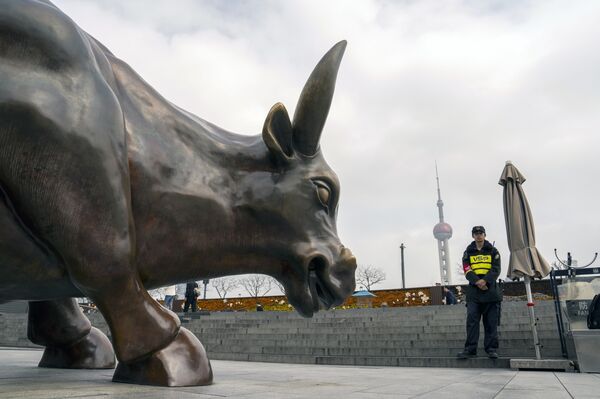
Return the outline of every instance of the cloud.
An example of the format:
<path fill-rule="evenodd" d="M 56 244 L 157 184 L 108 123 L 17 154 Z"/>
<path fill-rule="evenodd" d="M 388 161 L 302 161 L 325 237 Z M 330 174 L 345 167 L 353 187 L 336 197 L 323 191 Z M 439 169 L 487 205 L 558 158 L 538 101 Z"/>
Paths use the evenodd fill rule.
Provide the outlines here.
<path fill-rule="evenodd" d="M 342 193 L 338 224 L 340 237 L 356 253 L 360 263 L 384 268 L 389 278 L 380 286 L 400 287 L 399 244 L 405 242 L 408 286 L 427 285 L 439 280 L 437 246 L 431 231 L 437 220 L 434 161 L 438 161 L 446 219 L 454 228 L 454 237 L 450 240 L 451 262 L 459 262 L 473 224 L 483 224 L 503 255 L 505 271 L 508 262 L 501 189 L 497 182 L 506 160 L 512 160 L 528 179 L 524 186 L 537 226 L 538 247 L 550 262 L 557 247 L 563 255 L 570 250 L 582 263 L 598 249 L 600 212 L 596 202 L 600 196 L 597 154 L 600 143 L 600 75 L 599 26 L 600 2 L 416 1 L 234 1 L 122 2 L 107 0 L 58 0 L 54 3 L 136 70 L 170 101 L 228 130 L 249 134 L 258 134 L 270 105 L 281 100 L 292 114 L 301 89 L 313 66 L 329 47 L 342 38 L 349 42 L 322 143 L 326 157 L 341 179 Z"/>

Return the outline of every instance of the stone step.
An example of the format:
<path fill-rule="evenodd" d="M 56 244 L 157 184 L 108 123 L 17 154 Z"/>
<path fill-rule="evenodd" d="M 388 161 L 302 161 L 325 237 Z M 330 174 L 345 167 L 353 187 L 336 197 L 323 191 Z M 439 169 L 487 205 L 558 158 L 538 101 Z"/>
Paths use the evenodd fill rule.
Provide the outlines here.
<path fill-rule="evenodd" d="M 316 323 L 322 320 L 335 319 L 345 319 L 369 317 L 382 318 L 383 315 L 387 319 L 398 317 L 405 317 L 418 314 L 418 317 L 425 317 L 437 315 L 445 315 L 466 314 L 465 306 L 458 306 L 431 306 L 399 308 L 357 309 L 323 311 L 315 314 L 312 320 Z M 270 319 L 287 320 L 306 320 L 294 312 L 266 312 L 214 312 L 207 315 L 200 315 L 198 319 L 225 319 L 243 321 L 249 321 L 266 318 Z M 504 302 L 502 305 L 502 313 L 507 315 L 507 313 L 525 317 L 529 315 L 525 301 L 519 302 Z M 536 303 L 535 310 L 536 315 L 550 316 L 554 315 L 554 305 L 552 301 L 541 301 Z M 186 315 L 180 313 L 183 318 Z"/>
<path fill-rule="evenodd" d="M 335 348 L 339 347 L 356 348 L 375 348 L 382 349 L 405 348 L 462 348 L 464 344 L 464 337 L 456 338 L 452 340 L 438 341 L 429 341 L 400 339 L 387 341 L 379 340 L 375 341 L 371 340 L 324 340 L 296 339 L 292 340 L 254 339 L 242 336 L 237 339 L 222 339 L 214 338 L 210 339 L 200 336 L 199 338 L 203 344 L 214 345 L 248 346 L 261 347 L 265 346 L 292 347 L 302 346 L 305 347 L 312 347 Z M 501 348 L 533 348 L 533 339 L 504 339 L 500 338 L 499 343 Z M 541 338 L 540 343 L 547 348 L 560 348 L 560 341 L 555 337 L 550 339 Z"/>
<path fill-rule="evenodd" d="M 224 353 L 263 354 L 285 355 L 340 356 L 353 357 L 362 356 L 369 357 L 373 356 L 380 357 L 449 357 L 454 356 L 463 349 L 461 344 L 456 347 L 440 348 L 363 348 L 341 347 L 330 348 L 322 347 L 290 346 L 254 346 L 250 344 L 237 345 L 228 343 L 227 345 L 204 345 L 209 354 L 213 352 Z M 504 357 L 524 357 L 536 355 L 533 346 L 526 348 L 506 348 L 501 345 L 499 351 Z M 561 353 L 560 348 L 543 348 L 544 357 L 560 357 Z"/>
<path fill-rule="evenodd" d="M 333 365 L 374 366 L 419 367 L 475 368 L 510 368 L 510 359 L 505 357 L 494 360 L 489 359 L 485 357 L 463 360 L 457 359 L 453 356 L 447 357 L 378 357 L 374 356 L 368 357 L 324 356 L 297 355 L 293 356 L 285 355 L 257 354 L 242 354 L 220 353 L 214 352 L 209 354 L 212 359 L 224 360 L 286 363 Z"/>
<path fill-rule="evenodd" d="M 434 367 L 457 368 L 510 368 L 510 359 L 504 357 L 494 360 L 489 359 L 485 357 L 463 360 L 457 359 L 453 356 L 445 357 L 353 357 L 353 358 L 338 356 L 323 356 L 316 359 L 317 364 L 332 365 L 378 366 L 420 367 Z"/>
<path fill-rule="evenodd" d="M 184 323 L 188 328 L 223 329 L 277 328 L 319 329 L 326 328 L 332 328 L 339 329 L 340 327 L 347 328 L 394 328 L 409 327 L 444 326 L 453 327 L 465 325 L 466 317 L 456 318 L 451 321 L 429 320 L 425 319 L 416 321 L 386 322 L 371 321 L 330 323 L 318 323 L 312 324 L 300 321 L 280 322 L 275 323 L 271 322 L 258 323 L 231 323 L 224 324 L 220 323 L 196 321 Z M 529 326 L 530 322 L 528 318 L 506 318 L 501 320 L 501 325 L 506 326 L 521 326 L 525 325 Z M 537 324 L 541 326 L 551 326 L 556 324 L 555 319 L 538 319 Z"/>
<path fill-rule="evenodd" d="M 201 320 L 235 320 L 241 322 L 251 322 L 262 319 L 277 320 L 309 320 L 314 323 L 324 322 L 343 319 L 347 320 L 376 318 L 377 319 L 405 319 L 421 317 L 448 317 L 466 314 L 466 308 L 462 305 L 434 310 L 428 310 L 424 308 L 416 308 L 411 311 L 402 311 L 401 308 L 395 308 L 382 311 L 379 309 L 372 309 L 367 312 L 361 312 L 355 309 L 351 310 L 329 312 L 316 314 L 311 318 L 304 318 L 298 314 L 293 312 L 215 312 L 208 314 L 186 314 L 178 313 L 179 317 L 186 319 Z M 511 314 L 523 317 L 529 317 L 528 307 L 524 304 L 517 307 L 510 307 L 502 306 L 502 313 Z M 547 316 L 554 315 L 554 306 L 546 306 L 541 308 L 537 307 L 534 308 L 535 314 Z M 326 314 L 328 317 L 321 317 Z"/>
<path fill-rule="evenodd" d="M 198 333 L 256 333 L 288 334 L 299 333 L 369 333 L 394 333 L 405 334 L 428 333 L 438 333 L 451 334 L 465 331 L 465 323 L 455 325 L 423 326 L 412 326 L 408 325 L 398 326 L 389 326 L 373 325 L 362 327 L 345 326 L 331 327 L 316 326 L 310 327 L 280 326 L 270 326 L 266 325 L 255 327 L 242 328 L 234 327 L 225 328 L 221 326 L 215 327 L 207 326 L 182 324 L 185 328 Z M 499 331 L 531 331 L 531 324 L 507 324 L 501 323 L 498 327 Z M 536 328 L 538 332 L 549 331 L 556 332 L 557 328 L 556 324 L 548 323 L 537 323 Z"/>
<path fill-rule="evenodd" d="M 428 325 L 420 326 L 411 326 L 407 325 L 397 326 L 382 326 L 377 324 L 366 327 L 339 326 L 335 327 L 323 327 L 319 326 L 309 327 L 277 326 L 266 326 L 242 328 L 230 327 L 231 328 L 201 326 L 192 324 L 184 326 L 193 331 L 204 332 L 227 333 L 264 333 L 262 332 L 289 334 L 318 332 L 323 333 L 333 333 L 338 332 L 342 329 L 346 333 L 363 332 L 370 333 L 374 332 L 387 333 L 399 332 L 404 333 L 427 332 L 435 331 L 438 332 L 453 332 L 464 331 L 465 327 L 465 323 L 453 325 L 440 325 L 432 326 Z M 523 323 L 501 323 L 498 327 L 500 331 L 522 331 L 531 330 L 531 325 Z M 537 330 L 556 331 L 556 323 L 536 323 Z"/>
<path fill-rule="evenodd" d="M 367 348 L 298 348 L 294 349 L 288 348 L 283 349 L 274 347 L 264 347 L 261 353 L 265 354 L 292 355 L 338 356 L 351 357 L 453 357 L 463 349 L 459 348 L 415 349 L 403 348 L 383 350 L 379 349 Z M 535 356 L 535 351 L 533 348 L 529 349 L 519 349 L 501 348 L 500 353 L 505 357 L 520 357 Z M 560 350 L 543 350 L 544 356 L 557 357 L 561 356 Z"/>
<path fill-rule="evenodd" d="M 410 321 L 404 320 L 393 321 L 387 320 L 363 321 L 341 321 L 333 323 L 317 323 L 313 324 L 298 320 L 293 320 L 285 322 L 280 321 L 276 322 L 268 321 L 252 323 L 227 323 L 205 322 L 201 320 L 195 320 L 184 324 L 201 328 L 260 328 L 264 327 L 269 328 L 276 328 L 280 327 L 293 328 L 338 328 L 342 327 L 355 328 L 366 328 L 379 326 L 392 328 L 403 327 L 421 327 L 430 325 L 451 326 L 457 326 L 465 324 L 466 316 L 460 318 L 456 318 L 451 321 L 443 321 L 428 319 L 422 319 Z M 500 319 L 500 325 L 530 325 L 530 318 L 504 317 Z M 537 318 L 537 324 L 551 325 L 556 323 L 556 318 Z"/>
<path fill-rule="evenodd" d="M 413 350 L 418 353 L 424 353 L 424 351 L 429 351 L 437 353 L 446 353 L 447 349 L 453 353 L 463 348 L 464 340 L 456 340 L 445 346 L 434 342 L 417 344 L 398 344 L 374 343 L 370 344 L 366 341 L 350 341 L 346 342 L 342 341 L 333 343 L 329 342 L 315 342 L 299 341 L 284 343 L 277 341 L 229 340 L 221 341 L 215 340 L 213 341 L 201 339 L 204 344 L 211 347 L 218 346 L 237 348 L 230 350 L 238 351 L 243 350 L 241 348 L 255 348 L 276 347 L 281 351 L 291 350 L 298 347 L 306 348 L 331 349 L 347 348 L 348 350 L 361 349 L 370 349 L 379 351 L 400 350 Z M 533 340 L 526 340 L 516 343 L 509 340 L 500 340 L 500 349 L 517 353 L 521 351 L 534 351 Z M 557 340 L 540 340 L 541 348 L 545 351 L 560 355 L 560 342 Z M 483 339 L 480 339 L 480 344 L 483 345 Z"/>
<path fill-rule="evenodd" d="M 413 327 L 397 328 L 345 329 L 341 330 L 328 328 L 324 329 L 306 329 L 284 328 L 272 329 L 268 328 L 244 329 L 232 329 L 188 328 L 197 335 L 214 335 L 226 337 L 233 337 L 241 335 L 256 335 L 283 336 L 287 337 L 297 335 L 305 336 L 309 335 L 322 336 L 330 335 L 344 337 L 369 336 L 374 336 L 381 339 L 385 339 L 385 336 L 398 336 L 431 334 L 443 334 L 449 336 L 463 335 L 465 332 L 465 326 L 458 326 L 453 328 L 445 326 L 446 327 Z M 525 325 L 516 327 L 510 326 L 509 327 L 499 326 L 499 334 L 527 333 L 531 333 L 531 326 Z M 538 326 L 537 330 L 539 334 L 558 334 L 557 330 L 555 326 Z"/>
<path fill-rule="evenodd" d="M 342 314 L 337 312 L 334 317 L 319 317 L 317 313 L 313 318 L 304 318 L 299 315 L 292 312 L 253 312 L 249 313 L 243 312 L 226 314 L 228 313 L 217 312 L 206 315 L 192 316 L 179 314 L 180 318 L 194 321 L 199 320 L 221 322 L 255 322 L 259 320 L 282 321 L 302 320 L 310 323 L 333 322 L 340 320 L 369 320 L 373 319 L 398 320 L 405 320 L 425 318 L 433 318 L 450 319 L 454 317 L 467 314 L 465 307 L 455 307 L 455 311 L 449 311 L 446 309 L 429 312 L 421 310 L 424 308 L 419 308 L 411 312 L 403 312 L 389 311 L 382 313 L 376 309 L 372 309 L 369 313 L 353 313 L 349 310 Z M 508 314 L 520 317 L 529 317 L 528 309 L 524 306 L 521 308 L 502 308 L 502 314 Z M 543 308 L 535 308 L 535 315 L 547 317 L 555 314 L 554 307 L 547 307 Z"/>
<path fill-rule="evenodd" d="M 461 318 L 456 318 L 451 321 L 438 320 L 436 319 L 432 320 L 428 320 L 426 325 L 433 326 L 440 326 L 447 325 L 451 326 L 460 325 L 464 325 L 466 321 L 466 316 Z M 500 319 L 501 325 L 530 325 L 531 323 L 529 317 L 505 317 Z M 556 318 L 540 318 L 536 318 L 536 323 L 539 325 L 551 325 L 556 324 Z"/>
<path fill-rule="evenodd" d="M 424 332 L 422 332 L 414 335 L 413 339 L 428 340 L 440 340 L 442 341 L 450 339 L 455 339 L 457 335 L 456 333 Z M 503 336 L 509 339 L 528 339 L 532 338 L 532 333 L 531 329 L 524 331 L 509 331 L 505 329 L 499 329 L 499 335 L 502 339 Z M 558 332 L 556 329 L 541 329 L 537 328 L 539 339 L 559 339 Z M 480 336 L 484 335 L 483 327 L 480 330 Z M 463 333 L 458 336 L 463 336 L 465 333 L 463 329 Z"/>
<path fill-rule="evenodd" d="M 203 329 L 254 329 L 258 328 L 262 329 L 269 328 L 276 329 L 280 328 L 297 329 L 340 329 L 389 328 L 387 329 L 410 327 L 410 328 L 421 327 L 464 327 L 467 318 L 462 318 L 447 322 L 428 320 L 411 321 L 393 322 L 382 322 L 382 321 L 331 323 L 323 323 L 313 324 L 298 322 L 291 322 L 285 323 L 281 322 L 275 323 L 268 322 L 248 324 L 235 324 L 205 323 L 196 321 L 191 323 L 181 323 L 188 328 Z M 500 320 L 500 326 L 530 326 L 530 319 L 510 319 L 506 318 Z M 538 326 L 545 327 L 556 325 L 556 319 L 539 319 L 535 322 Z"/>
<path fill-rule="evenodd" d="M 376 333 L 370 333 L 374 330 L 345 331 L 341 335 L 339 330 L 306 329 L 300 332 L 296 329 L 273 331 L 258 329 L 254 331 L 230 329 L 219 330 L 215 329 L 190 329 L 197 335 L 206 339 L 211 337 L 224 338 L 235 338 L 243 335 L 249 338 L 256 335 L 264 339 L 276 339 L 280 338 L 291 339 L 297 338 L 310 339 L 325 339 L 330 338 L 348 340 L 354 340 L 363 338 L 385 340 L 396 340 L 400 337 L 409 336 L 416 339 L 431 340 L 445 340 L 464 335 L 464 326 L 452 329 L 439 327 L 426 329 L 422 327 L 409 327 L 389 329 L 375 329 Z M 515 330 L 500 325 L 499 331 L 500 335 L 520 339 L 528 339 L 531 335 L 531 328 L 527 325 Z M 26 334 L 26 322 L 24 321 L 13 329 L 7 327 L 0 330 L 7 338 Z M 538 325 L 538 332 L 541 338 L 547 338 L 558 337 L 556 326 L 552 325 L 545 328 L 544 325 Z M 108 334 L 108 329 L 106 325 L 98 327 Z"/>

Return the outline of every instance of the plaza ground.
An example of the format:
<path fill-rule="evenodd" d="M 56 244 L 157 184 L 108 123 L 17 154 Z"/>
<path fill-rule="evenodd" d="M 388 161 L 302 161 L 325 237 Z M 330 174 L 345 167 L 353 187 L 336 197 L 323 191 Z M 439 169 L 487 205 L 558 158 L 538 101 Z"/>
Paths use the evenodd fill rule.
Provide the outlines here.
<path fill-rule="evenodd" d="M 450 398 L 454 399 L 467 398 L 481 399 L 490 398 L 541 398 L 545 399 L 564 398 L 600 398 L 600 374 L 587 374 L 564 372 L 521 371 L 502 369 L 415 368 L 407 367 L 374 367 L 309 365 L 216 360 L 212 362 L 216 382 L 212 386 L 198 387 L 164 388 L 111 383 L 112 370 L 67 370 L 38 368 L 37 364 L 42 354 L 42 350 L 0 347 L 0 398 L 44 398 L 122 398 L 126 399 L 149 398 L 193 398 L 197 399 L 220 398 L 256 399 L 343 398 L 347 399 L 396 398 Z"/>

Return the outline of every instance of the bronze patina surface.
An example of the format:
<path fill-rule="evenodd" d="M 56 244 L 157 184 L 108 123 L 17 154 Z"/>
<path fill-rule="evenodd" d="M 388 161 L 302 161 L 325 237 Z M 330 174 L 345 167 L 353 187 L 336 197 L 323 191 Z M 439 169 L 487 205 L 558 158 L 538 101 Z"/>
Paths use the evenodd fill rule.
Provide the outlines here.
<path fill-rule="evenodd" d="M 324 159 L 318 144 L 332 99 L 338 69 L 346 44 L 340 41 L 317 64 L 302 92 L 292 121 L 280 102 L 268 112 L 261 136 L 247 136 L 231 133 L 180 109 L 163 98 L 124 63 L 49 2 L 28 0 L 0 0 L 0 301 L 19 299 L 30 300 L 29 339 L 46 347 L 40 366 L 67 368 L 112 368 L 115 364 L 113 349 L 119 362 L 113 381 L 169 386 L 211 384 L 212 371 L 203 346 L 194 335 L 180 326 L 178 317 L 151 298 L 145 290 L 180 282 L 245 273 L 264 273 L 281 281 L 291 304 L 307 318 L 318 310 L 340 304 L 354 290 L 356 259 L 341 243 L 336 233 L 336 215 L 340 189 L 338 179 Z M 97 305 L 111 329 L 112 343 L 84 317 L 73 297 L 87 296 Z"/>

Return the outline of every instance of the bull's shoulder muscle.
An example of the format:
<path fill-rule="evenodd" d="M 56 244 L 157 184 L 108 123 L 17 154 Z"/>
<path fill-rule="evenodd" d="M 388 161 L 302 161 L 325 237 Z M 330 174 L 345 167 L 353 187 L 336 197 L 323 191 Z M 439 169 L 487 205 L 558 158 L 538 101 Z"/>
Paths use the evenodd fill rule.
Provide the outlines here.
<path fill-rule="evenodd" d="M 110 80 L 111 75 L 110 66 L 106 60 L 105 49 L 99 47 L 96 42 L 61 11 L 50 3 L 42 0 L 0 0 L 0 111 L 11 116 L 6 123 L 10 125 L 15 123 L 15 110 L 22 110 L 30 115 L 38 115 L 56 126 L 55 134 L 81 136 L 89 138 L 98 137 L 98 132 L 114 136 L 119 148 L 124 146 L 124 137 L 122 125 L 122 114 Z M 4 140 L 11 140 L 4 134 Z"/>
<path fill-rule="evenodd" d="M 39 68 L 51 71 L 57 71 L 83 64 L 92 59 L 89 42 L 84 32 L 80 30 L 72 20 L 53 5 L 42 1 L 30 0 L 0 0 L 0 59 L 3 64 L 9 63 L 18 66 L 25 66 L 29 68 Z"/>

